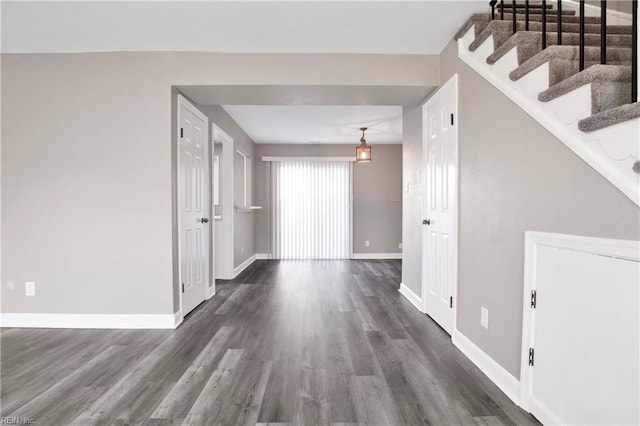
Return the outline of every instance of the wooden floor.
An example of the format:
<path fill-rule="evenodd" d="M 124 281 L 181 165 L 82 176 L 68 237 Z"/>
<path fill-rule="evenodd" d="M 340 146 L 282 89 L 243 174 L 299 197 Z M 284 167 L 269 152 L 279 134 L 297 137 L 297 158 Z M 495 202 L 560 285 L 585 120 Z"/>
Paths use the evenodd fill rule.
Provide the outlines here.
<path fill-rule="evenodd" d="M 96 424 L 246 424 L 265 423 L 322 424 L 335 423 L 467 425 L 536 424 L 535 419 L 518 408 L 453 346 L 448 335 L 399 295 L 400 261 L 257 261 L 234 281 L 218 284 L 217 295 L 194 311 L 177 330 L 79 330 L 3 329 L 1 336 L 1 393 L 2 415 L 34 419 L 37 425 Z"/>

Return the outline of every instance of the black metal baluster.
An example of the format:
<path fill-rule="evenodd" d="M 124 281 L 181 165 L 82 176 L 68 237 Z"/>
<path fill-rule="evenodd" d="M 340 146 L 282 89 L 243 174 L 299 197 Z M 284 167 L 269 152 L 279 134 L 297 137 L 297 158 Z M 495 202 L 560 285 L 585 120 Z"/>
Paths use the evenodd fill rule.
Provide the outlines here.
<path fill-rule="evenodd" d="M 632 0 L 632 103 L 638 102 L 638 0 Z"/>
<path fill-rule="evenodd" d="M 512 0 L 512 27 L 514 35 L 517 31 L 516 16 L 516 1 L 514 0 Z"/>
<path fill-rule="evenodd" d="M 562 2 L 561 0 L 557 0 L 557 45 L 562 45 Z"/>
<path fill-rule="evenodd" d="M 529 31 L 529 0 L 526 0 L 525 3 L 525 30 L 528 31 Z"/>
<path fill-rule="evenodd" d="M 547 25 L 546 4 L 546 0 L 542 0 L 542 50 L 546 49 L 547 45 Z"/>
<path fill-rule="evenodd" d="M 600 43 L 601 51 L 600 60 L 601 64 L 606 64 L 606 53 L 607 45 L 606 41 L 607 37 L 607 0 L 601 0 L 601 23 L 600 21 L 601 29 L 600 37 L 601 37 Z"/>
<path fill-rule="evenodd" d="M 501 0 L 500 3 L 500 19 L 503 20 L 504 20 L 504 0 Z"/>
<path fill-rule="evenodd" d="M 491 16 L 492 20 L 495 20 L 495 7 L 497 3 L 497 0 L 492 0 L 490 1 L 491 11 Z"/>
<path fill-rule="evenodd" d="M 579 70 L 583 71 L 585 67 L 585 7 L 585 0 L 580 0 L 580 21 L 579 44 Z"/>

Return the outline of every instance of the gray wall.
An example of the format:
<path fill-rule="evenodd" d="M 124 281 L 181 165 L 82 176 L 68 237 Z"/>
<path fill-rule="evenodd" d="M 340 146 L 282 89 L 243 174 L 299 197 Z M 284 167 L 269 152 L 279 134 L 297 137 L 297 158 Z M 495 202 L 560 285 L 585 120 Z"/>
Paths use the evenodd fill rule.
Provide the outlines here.
<path fill-rule="evenodd" d="M 403 244 L 402 283 L 421 298 L 422 254 L 422 196 L 422 107 L 403 107 L 403 206 L 402 211 L 403 217 L 402 230 Z"/>
<path fill-rule="evenodd" d="M 254 143 L 250 138 L 225 111 L 221 106 L 210 106 L 196 105 L 200 110 L 207 115 L 211 123 L 215 123 L 234 140 L 234 149 L 239 150 L 250 157 L 254 156 Z M 254 218 L 253 214 L 242 213 L 234 210 L 234 266 L 238 266 L 247 259 L 256 253 L 254 249 Z M 242 183 L 240 177 L 241 171 L 234 160 L 234 194 L 242 193 Z M 234 159 L 241 156 L 234 152 Z"/>
<path fill-rule="evenodd" d="M 640 240 L 640 209 L 612 185 L 489 83 L 458 59 L 456 43 L 451 42 L 441 55 L 441 76 L 443 84 L 455 73 L 459 73 L 459 132 L 460 213 L 459 222 L 458 308 L 457 328 L 512 374 L 519 378 L 523 286 L 524 232 L 530 230 L 609 238 Z M 490 312 L 490 326 L 488 330 L 480 326 L 480 306 L 486 306 Z"/>
<path fill-rule="evenodd" d="M 399 253 L 398 245 L 402 240 L 401 180 L 402 168 L 402 145 L 373 145 L 372 152 L 373 162 L 360 164 L 354 163 L 353 172 L 354 253 Z M 255 144 L 254 187 L 255 203 L 263 206 L 263 210 L 256 213 L 256 252 L 261 253 L 270 253 L 270 212 L 268 168 L 268 163 L 259 160 L 264 156 L 320 156 L 347 157 L 354 156 L 357 143 L 353 145 L 323 145 Z M 366 247 L 365 242 L 368 238 L 370 246 Z"/>
<path fill-rule="evenodd" d="M 437 57 L 417 55 L 335 55 L 174 53 L 120 53 L 50 54 L 2 54 L 1 181 L 2 213 L 2 312 L 18 313 L 108 313 L 170 314 L 177 308 L 178 284 L 173 265 L 173 150 L 175 146 L 175 129 L 172 125 L 173 104 L 171 87 L 178 85 L 246 85 L 250 84 L 434 86 L 438 84 Z M 36 281 L 37 297 L 25 297 L 24 282 Z"/>
<path fill-rule="evenodd" d="M 607 10 L 613 10 L 631 14 L 632 10 L 632 4 L 631 0 L 607 0 Z M 586 3 L 599 7 L 601 4 L 600 0 L 586 0 Z"/>

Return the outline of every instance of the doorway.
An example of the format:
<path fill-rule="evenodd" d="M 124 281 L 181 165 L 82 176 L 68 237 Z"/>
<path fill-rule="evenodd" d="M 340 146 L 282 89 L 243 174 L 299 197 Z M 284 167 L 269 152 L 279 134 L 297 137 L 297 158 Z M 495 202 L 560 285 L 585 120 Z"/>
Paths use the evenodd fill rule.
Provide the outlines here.
<path fill-rule="evenodd" d="M 424 303 L 424 311 L 447 332 L 451 335 L 455 329 L 457 276 L 457 235 L 458 213 L 458 126 L 457 120 L 458 78 L 456 74 L 439 89 L 423 106 L 423 171 L 423 221 L 422 242 L 423 248 L 422 271 L 422 296 Z"/>

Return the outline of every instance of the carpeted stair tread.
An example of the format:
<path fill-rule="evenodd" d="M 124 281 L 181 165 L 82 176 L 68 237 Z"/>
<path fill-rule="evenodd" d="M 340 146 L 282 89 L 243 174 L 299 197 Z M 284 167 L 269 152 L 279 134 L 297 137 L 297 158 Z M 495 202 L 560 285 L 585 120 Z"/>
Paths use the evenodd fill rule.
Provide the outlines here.
<path fill-rule="evenodd" d="M 476 38 L 482 30 L 491 22 L 491 18 L 490 14 L 484 13 L 476 13 L 471 16 L 454 36 L 454 40 L 461 39 L 469 30 L 473 25 Z"/>
<path fill-rule="evenodd" d="M 514 82 L 544 64 L 548 62 L 550 88 L 538 94 L 538 101 L 548 102 L 585 85 L 590 84 L 591 102 L 591 116 L 580 121 L 580 130 L 591 131 L 640 116 L 640 107 L 637 103 L 630 107 L 631 98 L 632 30 L 631 25 L 608 25 L 606 33 L 607 65 L 600 64 L 601 18 L 596 16 L 585 17 L 585 45 L 584 70 L 579 72 L 580 17 L 572 10 L 562 10 L 562 45 L 558 45 L 558 13 L 547 3 L 546 24 L 546 49 L 542 51 L 542 4 L 530 4 L 528 31 L 526 31 L 524 4 L 517 4 L 515 10 L 516 32 L 513 31 L 513 9 L 511 3 L 504 3 L 504 19 L 500 19 L 500 9 L 499 4 L 493 20 L 490 13 L 475 13 L 456 34 L 455 39 L 460 39 L 473 27 L 476 36 L 469 46 L 469 51 L 475 51 L 492 36 L 494 52 L 485 60 L 492 65 L 515 47 L 519 66 L 508 75 Z"/>
<path fill-rule="evenodd" d="M 498 3 L 497 2 L 496 7 L 498 10 L 503 6 L 505 10 L 513 8 L 513 4 L 507 1 L 508 2 L 506 2 L 502 4 Z M 541 2 L 539 3 L 530 3 L 529 6 L 530 9 L 542 9 L 542 4 Z M 516 3 L 516 10 L 521 9 L 525 9 L 526 5 L 521 3 Z M 552 9 L 553 8 L 553 4 L 549 3 L 544 6 L 548 9 Z"/>
<path fill-rule="evenodd" d="M 579 61 L 579 47 L 575 46 L 561 46 L 556 45 L 547 47 L 544 51 L 540 51 L 532 56 L 525 62 L 511 72 L 509 76 L 512 81 L 516 81 L 537 68 L 546 62 L 563 61 Z M 632 50 L 629 48 L 607 48 L 607 58 L 608 64 L 617 65 L 630 65 L 632 58 Z M 600 47 L 587 46 L 585 49 L 585 61 L 589 64 L 600 61 Z M 550 66 L 550 82 L 554 81 L 555 84 L 563 79 L 554 79 Z"/>
<path fill-rule="evenodd" d="M 563 25 L 569 23 L 578 23 L 579 25 L 580 20 L 579 16 L 570 15 L 568 16 L 563 15 L 562 19 Z M 585 24 L 600 24 L 601 22 L 600 17 L 594 16 L 586 16 L 585 19 Z M 530 23 L 533 22 L 542 22 L 542 14 L 530 14 L 529 19 Z M 547 13 L 547 24 L 553 23 L 557 23 L 557 14 L 553 13 Z M 516 20 L 519 21 L 525 22 L 526 16 L 525 14 L 520 12 L 521 11 L 516 11 Z M 512 21 L 512 17 L 511 13 L 507 13 L 505 10 L 504 20 Z M 499 19 L 499 15 L 496 15 L 496 19 Z"/>
<path fill-rule="evenodd" d="M 538 95 L 538 100 L 542 102 L 547 102 L 557 98 L 570 92 L 587 84 L 591 84 L 591 113 L 596 114 L 605 110 L 629 103 L 631 102 L 631 66 L 605 65 L 594 65 L 550 87 Z"/>
<path fill-rule="evenodd" d="M 513 30 L 512 23 L 505 21 L 492 21 L 486 26 L 469 46 L 469 50 L 474 51 L 491 36 L 493 36 L 494 44 L 494 49 L 498 49 L 502 44 L 506 42 L 514 35 Z M 608 46 L 628 47 L 632 47 L 632 35 L 622 34 L 607 34 L 606 41 Z M 572 45 L 577 46 L 580 42 L 580 35 L 577 33 L 567 32 L 563 32 L 562 37 L 562 43 L 565 45 Z M 585 34 L 585 46 L 600 46 L 601 34 L 596 34 Z M 547 45 L 553 45 L 557 44 L 557 33 L 553 32 L 547 31 Z M 517 23 L 517 32 L 523 32 L 525 27 L 523 23 Z M 534 31 L 529 31 L 535 33 L 541 33 Z"/>
<path fill-rule="evenodd" d="M 518 63 L 522 64 L 542 50 L 542 37 L 539 32 L 523 31 L 519 31 L 511 36 L 508 40 L 500 45 L 487 59 L 487 63 L 492 64 L 496 62 L 512 49 L 517 48 Z"/>
<path fill-rule="evenodd" d="M 478 34 L 474 41 L 470 44 L 469 49 L 471 51 L 475 51 L 479 47 L 491 36 L 493 36 L 494 45 L 494 49 L 499 47 L 503 43 L 507 41 L 513 34 L 512 29 L 512 23 L 505 21 L 492 21 Z"/>
<path fill-rule="evenodd" d="M 535 15 L 542 15 L 543 13 L 542 8 L 530 8 L 529 13 L 530 16 Z M 562 16 L 574 16 L 577 14 L 575 10 L 562 9 Z M 547 16 L 553 15 L 557 15 L 557 9 L 551 9 L 547 8 Z M 525 8 L 516 7 L 516 14 L 520 14 L 525 15 Z M 504 12 L 505 16 L 508 14 L 512 14 L 512 9 L 505 7 Z M 497 8 L 497 12 L 496 15 L 499 16 L 500 14 L 500 8 Z"/>
<path fill-rule="evenodd" d="M 606 110 L 581 120 L 578 123 L 578 128 L 584 132 L 590 132 L 640 117 L 640 102 L 635 102 L 635 103 L 623 105 Z"/>
<path fill-rule="evenodd" d="M 633 34 L 631 25 L 607 25 L 607 34 L 614 34 L 629 35 Z M 579 34 L 580 30 L 580 23 L 562 23 L 562 33 L 574 33 Z M 585 34 L 601 34 L 601 25 L 599 24 L 585 24 Z M 542 22 L 530 22 L 529 29 L 531 31 L 535 31 L 542 32 Z M 547 33 L 556 33 L 558 27 L 556 23 L 547 23 Z M 516 21 L 522 23 L 522 28 L 525 28 L 525 21 Z"/>

